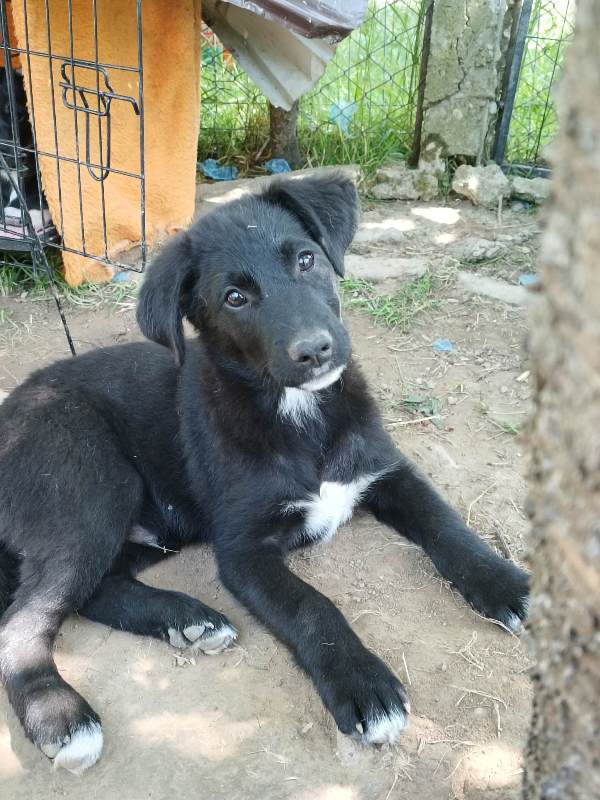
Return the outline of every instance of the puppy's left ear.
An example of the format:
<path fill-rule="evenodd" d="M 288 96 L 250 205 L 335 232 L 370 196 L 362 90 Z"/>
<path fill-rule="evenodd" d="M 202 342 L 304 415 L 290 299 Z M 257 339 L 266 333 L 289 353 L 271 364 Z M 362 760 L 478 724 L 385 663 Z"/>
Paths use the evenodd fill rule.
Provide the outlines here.
<path fill-rule="evenodd" d="M 293 214 L 300 221 L 308 235 L 322 248 L 336 272 L 342 278 L 344 274 L 344 255 L 354 236 L 358 222 L 359 204 L 357 191 L 352 181 L 340 173 L 329 176 L 308 177 L 297 179 L 284 179 L 268 188 L 263 196 L 265 201 L 281 206 Z"/>
<path fill-rule="evenodd" d="M 187 232 L 178 235 L 166 244 L 149 266 L 140 290 L 136 316 L 142 333 L 148 338 L 171 349 L 178 367 L 182 365 L 184 359 L 185 347 L 182 319 L 189 310 L 191 290 L 196 279 L 191 254 L 191 243 Z"/>

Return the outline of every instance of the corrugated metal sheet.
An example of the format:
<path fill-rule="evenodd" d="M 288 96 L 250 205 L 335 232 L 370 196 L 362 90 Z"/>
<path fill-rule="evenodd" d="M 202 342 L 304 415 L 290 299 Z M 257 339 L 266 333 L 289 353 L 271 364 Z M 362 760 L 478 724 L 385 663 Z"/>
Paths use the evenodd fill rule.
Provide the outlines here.
<path fill-rule="evenodd" d="M 202 6 L 203 18 L 251 78 L 274 105 L 286 109 L 318 81 L 335 51 L 335 45 L 361 23 L 366 9 L 366 0 L 320 2 L 316 0 L 270 0 L 263 2 L 245 2 L 241 0 L 203 0 Z"/>

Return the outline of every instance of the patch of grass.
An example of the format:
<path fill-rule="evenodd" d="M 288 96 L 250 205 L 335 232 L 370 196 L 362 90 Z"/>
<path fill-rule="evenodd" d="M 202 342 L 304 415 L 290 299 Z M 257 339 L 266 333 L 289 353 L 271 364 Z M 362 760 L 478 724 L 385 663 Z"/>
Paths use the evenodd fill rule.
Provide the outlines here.
<path fill-rule="evenodd" d="M 435 308 L 437 304 L 436 291 L 440 286 L 440 282 L 428 271 L 424 276 L 415 281 L 402 285 L 398 290 L 391 294 L 379 294 L 373 284 L 363 279 L 346 279 L 341 282 L 342 296 L 345 307 L 352 309 L 357 309 L 367 313 L 378 322 L 404 333 L 408 332 L 416 316 L 425 310 Z"/>
<path fill-rule="evenodd" d="M 516 436 L 520 433 L 520 428 L 517 426 L 506 422 L 501 424 L 501 428 L 505 433 Z"/>
<path fill-rule="evenodd" d="M 424 16 L 429 0 L 416 0 L 411 3 L 371 1 L 362 25 L 339 44 L 318 85 L 301 99 L 298 132 L 300 148 L 308 165 L 359 163 L 368 175 L 390 158 L 405 158 L 412 146 Z M 217 47 L 203 41 L 202 112 L 198 151 L 199 160 L 210 157 L 239 166 L 245 172 L 268 158 L 269 120 L 267 103 L 263 95 L 241 69 Z"/>
<path fill-rule="evenodd" d="M 71 305 L 90 309 L 105 305 L 122 308 L 134 302 L 138 284 L 133 281 L 114 283 L 90 283 L 75 287 L 68 286 L 59 269 L 61 263 L 59 254 L 53 251 L 47 256 L 53 271 L 54 280 L 61 299 Z M 30 256 L 21 254 L 11 257 L 10 263 L 0 266 L 0 296 L 9 297 L 26 295 L 30 300 L 45 300 L 50 298 L 50 280 L 43 269 L 34 269 Z"/>

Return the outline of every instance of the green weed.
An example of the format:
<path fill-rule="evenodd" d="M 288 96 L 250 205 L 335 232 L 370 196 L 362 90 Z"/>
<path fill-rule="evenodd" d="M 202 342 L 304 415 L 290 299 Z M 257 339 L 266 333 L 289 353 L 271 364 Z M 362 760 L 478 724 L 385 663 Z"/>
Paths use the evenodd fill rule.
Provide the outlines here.
<path fill-rule="evenodd" d="M 341 284 L 343 301 L 346 308 L 355 309 L 366 312 L 378 322 L 404 333 L 408 332 L 416 316 L 422 312 L 436 307 L 437 303 L 435 292 L 439 287 L 439 283 L 432 274 L 428 272 L 418 280 L 402 285 L 398 290 L 391 294 L 379 294 L 371 283 L 362 279 L 345 279 Z"/>

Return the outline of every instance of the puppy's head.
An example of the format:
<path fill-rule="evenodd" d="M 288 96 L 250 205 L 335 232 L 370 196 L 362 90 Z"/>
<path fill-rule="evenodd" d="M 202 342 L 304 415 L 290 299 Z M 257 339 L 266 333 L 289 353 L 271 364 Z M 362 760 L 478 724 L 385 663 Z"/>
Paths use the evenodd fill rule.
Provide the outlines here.
<path fill-rule="evenodd" d="M 350 357 L 350 339 L 341 321 L 336 276 L 343 276 L 343 256 L 355 232 L 359 204 L 353 183 L 339 175 L 325 178 L 308 177 L 277 182 L 260 195 L 251 195 L 218 208 L 167 245 L 150 266 L 141 291 L 137 317 L 144 335 L 172 349 L 178 364 L 183 362 L 185 345 L 181 320 L 186 317 L 214 352 L 281 386 L 318 390 L 336 381 Z"/>

